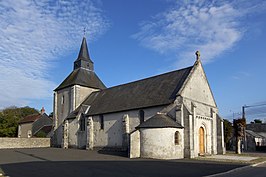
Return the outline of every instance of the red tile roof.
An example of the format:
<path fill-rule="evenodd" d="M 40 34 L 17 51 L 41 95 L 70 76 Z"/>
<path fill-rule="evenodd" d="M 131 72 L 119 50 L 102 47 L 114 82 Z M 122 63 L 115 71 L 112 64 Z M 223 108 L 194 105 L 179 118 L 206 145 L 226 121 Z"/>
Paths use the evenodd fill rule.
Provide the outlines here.
<path fill-rule="evenodd" d="M 31 114 L 33 115 L 29 115 L 25 117 L 21 120 L 20 119 L 19 124 L 26 123 L 34 122 L 35 121 L 41 117 L 41 114 Z"/>

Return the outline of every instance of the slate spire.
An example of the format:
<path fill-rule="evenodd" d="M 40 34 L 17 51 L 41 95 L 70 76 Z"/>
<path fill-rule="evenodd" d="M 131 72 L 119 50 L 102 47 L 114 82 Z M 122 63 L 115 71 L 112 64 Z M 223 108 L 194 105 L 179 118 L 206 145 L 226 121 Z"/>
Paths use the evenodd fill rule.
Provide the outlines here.
<path fill-rule="evenodd" d="M 80 68 L 87 69 L 93 71 L 94 69 L 92 60 L 90 58 L 87 45 L 86 39 L 84 36 L 82 42 L 80 49 L 78 57 L 74 63 L 74 70 Z"/>
<path fill-rule="evenodd" d="M 87 45 L 86 39 L 84 36 L 82 42 L 80 49 L 78 57 L 78 59 L 82 59 L 91 61 L 90 58 Z"/>

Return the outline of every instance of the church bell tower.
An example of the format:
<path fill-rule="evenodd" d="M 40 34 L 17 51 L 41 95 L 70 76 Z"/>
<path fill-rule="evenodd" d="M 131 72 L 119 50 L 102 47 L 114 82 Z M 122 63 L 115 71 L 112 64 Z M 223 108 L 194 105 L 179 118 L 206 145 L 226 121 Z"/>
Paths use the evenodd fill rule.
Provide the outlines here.
<path fill-rule="evenodd" d="M 83 38 L 80 50 L 78 57 L 74 63 L 74 70 L 81 68 L 86 69 L 90 71 L 94 71 L 94 66 L 92 65 L 94 65 L 91 59 L 90 58 L 87 45 L 86 39 L 84 36 Z"/>
<path fill-rule="evenodd" d="M 83 37 L 79 53 L 77 58 L 74 62 L 73 70 L 66 78 L 54 91 L 54 129 L 55 143 L 54 141 L 55 146 L 62 146 L 63 124 L 66 117 L 79 106 L 81 105 L 85 98 L 95 91 L 101 90 L 106 88 L 106 87 L 94 71 L 94 64 L 89 55 L 86 39 L 87 38 Z"/>

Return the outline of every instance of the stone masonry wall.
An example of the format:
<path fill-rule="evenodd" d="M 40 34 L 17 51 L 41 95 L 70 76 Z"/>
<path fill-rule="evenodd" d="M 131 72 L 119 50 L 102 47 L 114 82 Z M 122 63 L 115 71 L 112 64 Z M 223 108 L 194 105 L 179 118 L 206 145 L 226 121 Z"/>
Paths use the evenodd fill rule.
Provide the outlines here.
<path fill-rule="evenodd" d="M 21 148 L 35 148 L 46 147 L 50 147 L 50 138 L 0 138 L 0 149 L 4 149 Z"/>

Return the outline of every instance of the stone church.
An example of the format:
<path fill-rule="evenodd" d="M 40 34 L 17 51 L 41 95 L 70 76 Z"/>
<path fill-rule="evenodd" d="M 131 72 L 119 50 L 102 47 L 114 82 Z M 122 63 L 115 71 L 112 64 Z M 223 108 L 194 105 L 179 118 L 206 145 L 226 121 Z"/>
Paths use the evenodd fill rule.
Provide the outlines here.
<path fill-rule="evenodd" d="M 196 53 L 197 58 L 193 66 L 143 79 L 125 84 L 107 88 L 94 71 L 94 64 L 90 57 L 87 46 L 86 39 L 83 39 L 78 57 L 74 62 L 74 69 L 67 77 L 54 91 L 54 134 L 52 140 L 54 146 L 65 148 L 97 149 L 101 148 L 123 150 L 128 151 L 129 158 L 148 158 L 167 159 L 192 158 L 200 156 L 198 155 L 224 153 L 223 121 L 218 114 L 218 109 L 201 62 L 199 52 Z"/>

